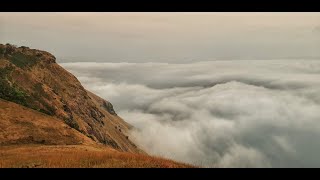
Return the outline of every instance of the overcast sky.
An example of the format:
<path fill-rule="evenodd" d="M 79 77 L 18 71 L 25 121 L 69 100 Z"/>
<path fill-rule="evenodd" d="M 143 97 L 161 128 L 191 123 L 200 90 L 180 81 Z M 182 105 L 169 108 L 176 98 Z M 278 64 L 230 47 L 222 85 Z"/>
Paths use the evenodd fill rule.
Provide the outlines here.
<path fill-rule="evenodd" d="M 320 13 L 229 13 L 222 13 L 0 13 L 0 43 L 11 43 L 49 51 L 59 58 L 58 62 L 77 61 L 122 62 L 174 62 L 179 63 L 183 62 L 222 59 L 251 59 L 316 58 L 320 57 Z"/>

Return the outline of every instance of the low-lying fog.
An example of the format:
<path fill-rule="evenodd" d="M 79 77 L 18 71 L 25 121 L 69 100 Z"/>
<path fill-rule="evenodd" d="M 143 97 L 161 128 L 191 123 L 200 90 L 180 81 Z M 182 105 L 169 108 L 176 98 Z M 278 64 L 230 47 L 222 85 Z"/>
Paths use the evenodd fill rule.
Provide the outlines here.
<path fill-rule="evenodd" d="M 320 61 L 312 60 L 258 60 L 242 61 L 215 61 L 184 64 L 146 63 L 60 63 L 63 67 L 76 75 L 84 87 L 111 102 L 120 116 L 137 128 L 131 132 L 130 138 L 149 154 L 167 157 L 175 160 L 208 167 L 320 167 L 320 97 Z"/>

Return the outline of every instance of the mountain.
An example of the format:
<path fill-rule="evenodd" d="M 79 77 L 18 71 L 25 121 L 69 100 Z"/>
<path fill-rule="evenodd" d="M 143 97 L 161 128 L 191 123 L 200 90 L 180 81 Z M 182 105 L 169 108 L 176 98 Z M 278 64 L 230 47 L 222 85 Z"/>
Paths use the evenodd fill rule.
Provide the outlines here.
<path fill-rule="evenodd" d="M 75 76 L 65 70 L 56 63 L 56 58 L 50 53 L 43 51 L 29 48 L 24 46 L 18 47 L 8 44 L 4 45 L 0 43 L 0 98 L 9 101 L 16 103 L 46 115 L 51 116 L 47 121 L 54 122 L 53 118 L 62 120 L 69 127 L 78 132 L 76 135 L 80 137 L 79 133 L 89 138 L 94 141 L 121 151 L 132 152 L 142 152 L 135 144 L 131 142 L 127 133 L 131 126 L 128 124 L 116 114 L 111 103 L 85 90 Z M 22 139 L 17 139 L 14 141 L 25 141 Z M 48 140 L 46 143 L 52 142 Z M 13 143 L 13 141 L 7 143 Z"/>

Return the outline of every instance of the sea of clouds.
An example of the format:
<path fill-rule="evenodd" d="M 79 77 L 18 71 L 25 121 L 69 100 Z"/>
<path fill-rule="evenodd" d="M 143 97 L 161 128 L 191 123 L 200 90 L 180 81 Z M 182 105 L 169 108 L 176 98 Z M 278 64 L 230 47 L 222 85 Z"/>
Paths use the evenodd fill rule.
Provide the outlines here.
<path fill-rule="evenodd" d="M 320 97 L 320 61 L 312 60 L 239 60 L 237 61 L 217 61 L 199 62 L 184 64 L 148 63 L 61 63 L 62 66 L 74 74 L 87 89 L 110 101 L 114 106 L 118 114 L 135 127 L 132 131 L 129 138 L 150 154 L 170 158 L 176 160 L 206 167 L 320 167 Z"/>

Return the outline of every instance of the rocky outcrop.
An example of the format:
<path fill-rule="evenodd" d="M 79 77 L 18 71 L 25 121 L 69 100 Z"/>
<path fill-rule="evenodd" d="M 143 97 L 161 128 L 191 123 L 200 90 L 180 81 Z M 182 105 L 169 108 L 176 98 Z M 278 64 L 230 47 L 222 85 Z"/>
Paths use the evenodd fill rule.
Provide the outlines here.
<path fill-rule="evenodd" d="M 106 101 L 103 101 L 103 106 L 109 113 L 113 115 L 117 115 L 114 109 L 113 110 L 113 106 L 110 102 Z"/>

